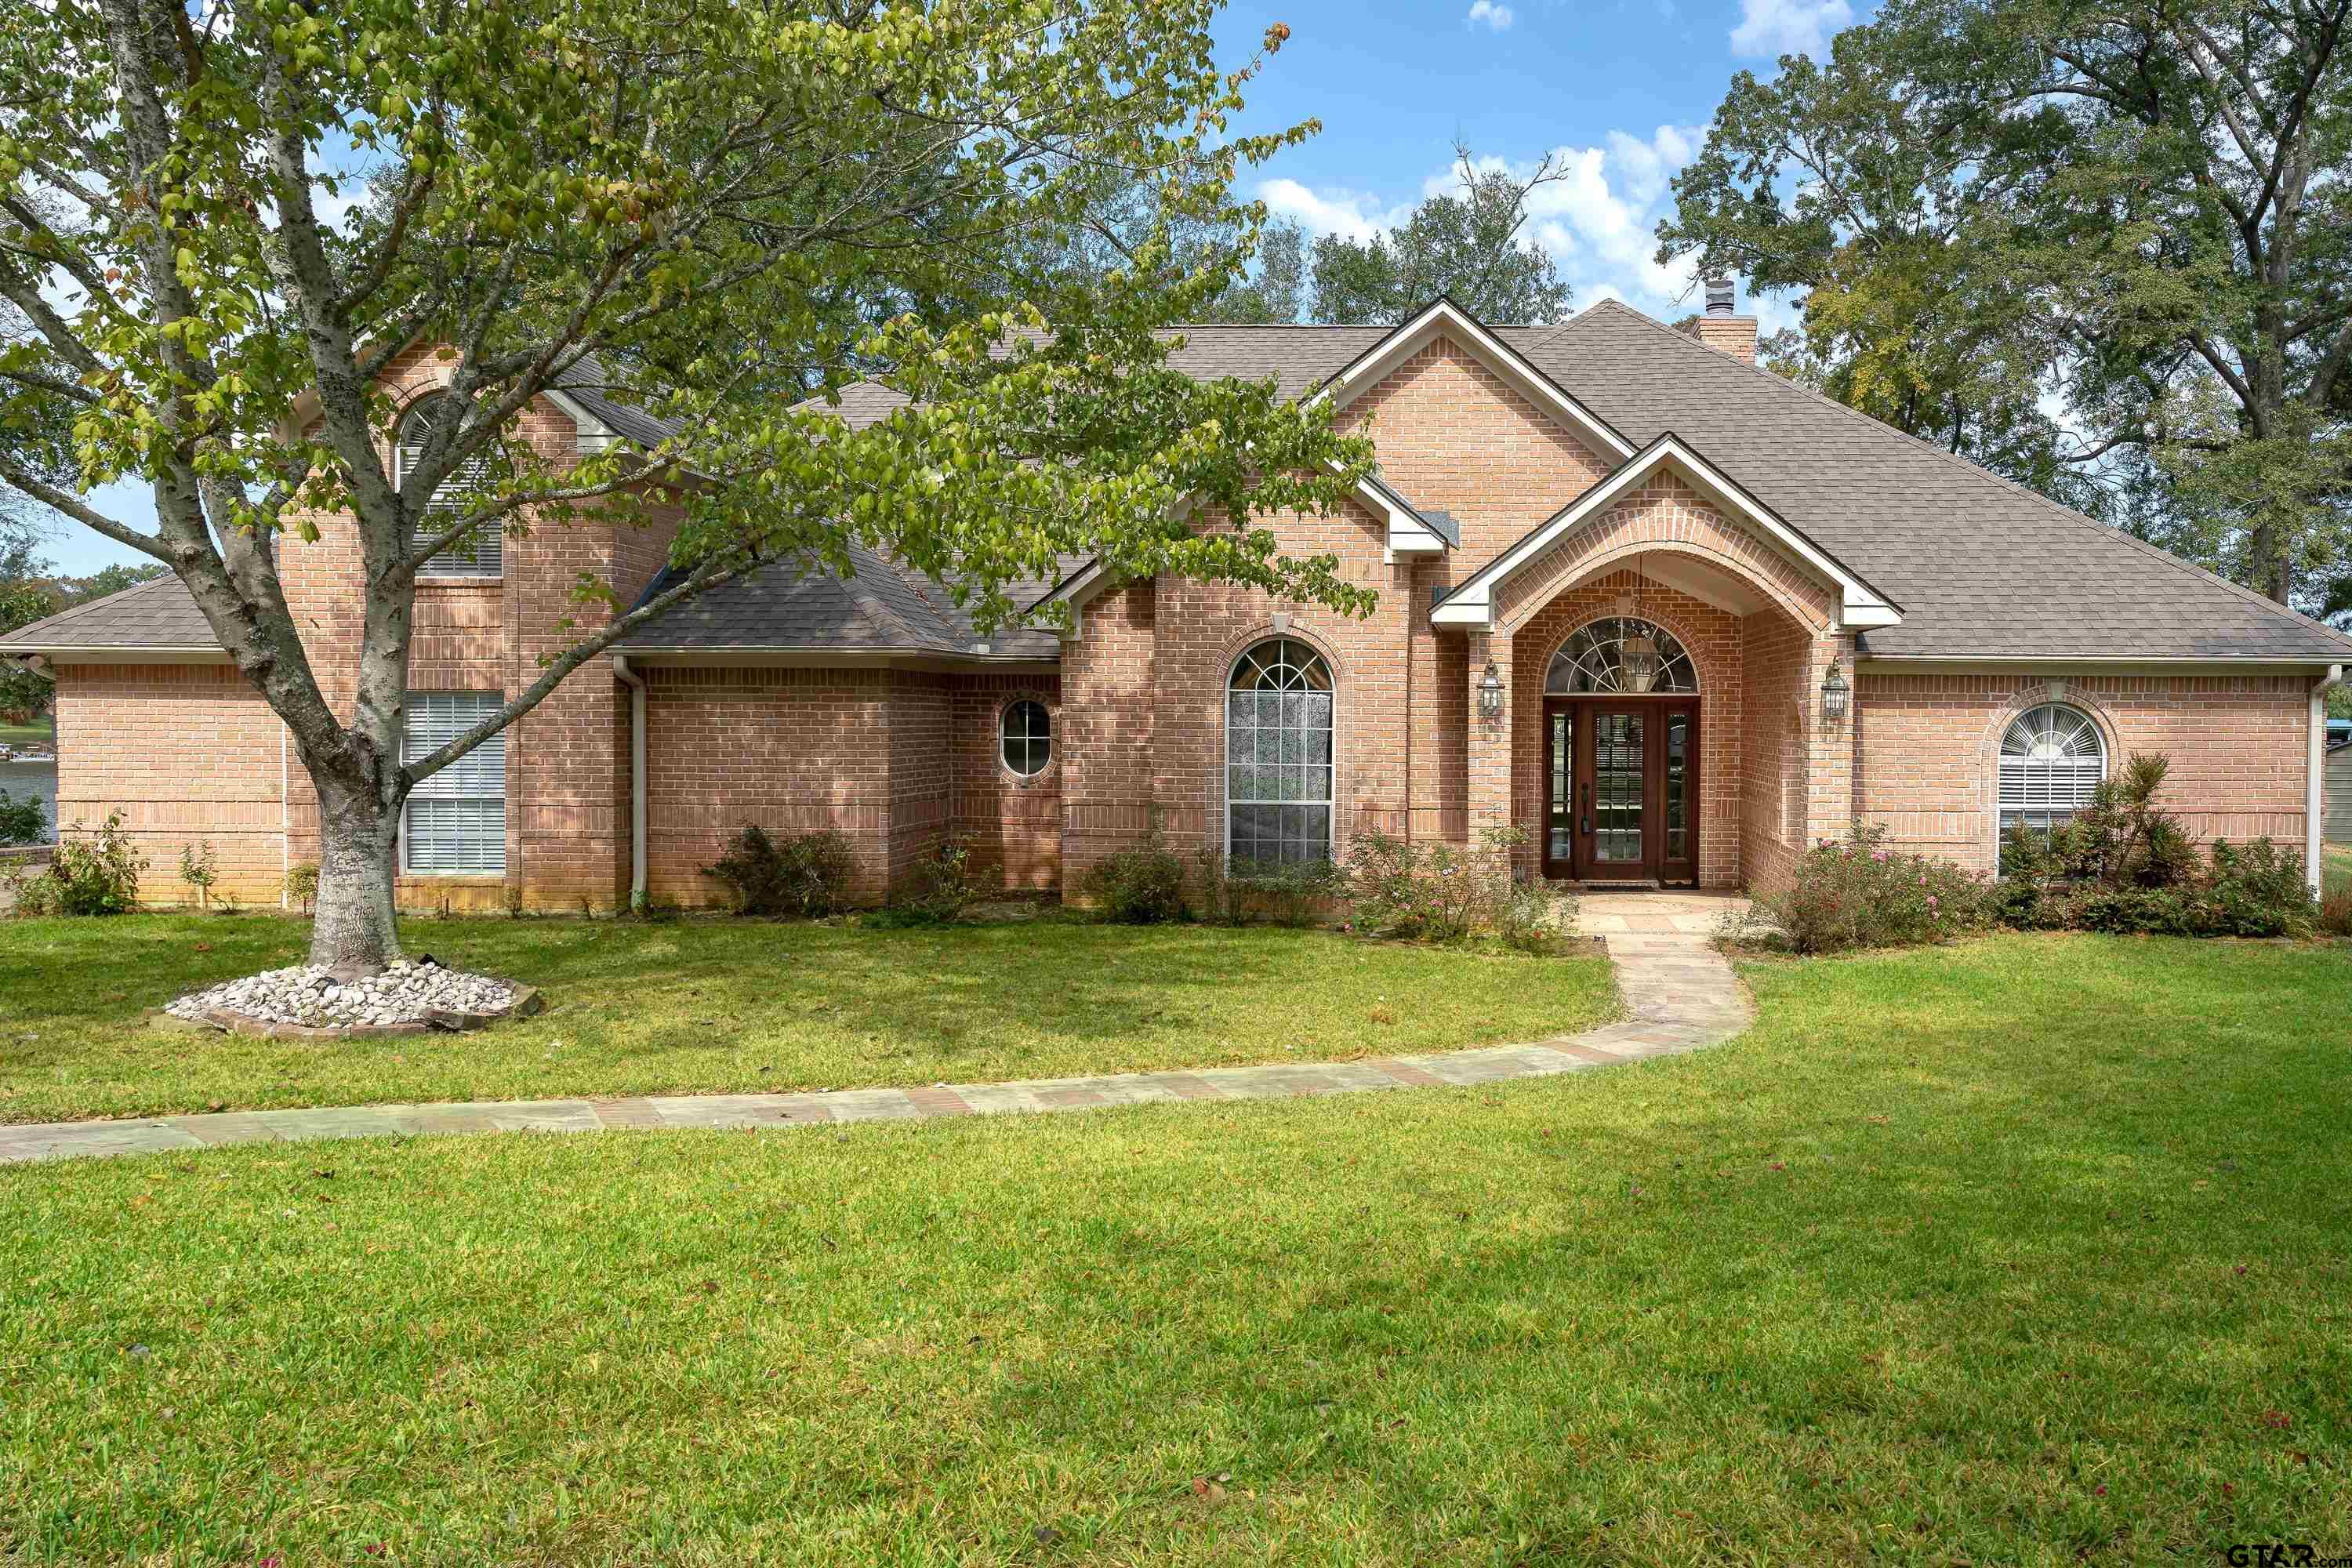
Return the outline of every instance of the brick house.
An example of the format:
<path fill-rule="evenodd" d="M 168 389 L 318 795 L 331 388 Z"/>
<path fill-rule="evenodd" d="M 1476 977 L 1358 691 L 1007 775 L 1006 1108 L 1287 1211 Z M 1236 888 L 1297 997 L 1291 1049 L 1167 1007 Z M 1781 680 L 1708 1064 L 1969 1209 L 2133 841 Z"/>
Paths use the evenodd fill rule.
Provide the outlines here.
<path fill-rule="evenodd" d="M 1341 516 L 1267 519 L 1291 554 L 1331 551 L 1380 600 L 1362 620 L 1198 581 L 1114 582 L 1084 559 L 1027 597 L 1069 605 L 1075 630 L 978 633 L 937 585 L 871 554 L 846 578 L 775 566 L 673 611 L 576 673 L 503 738 L 420 788 L 404 826 L 399 897 L 410 908 L 611 908 L 631 898 L 709 903 L 719 890 L 701 871 L 743 823 L 847 835 L 863 898 L 880 899 L 922 853 L 959 831 L 1011 889 L 1074 889 L 1086 868 L 1156 825 L 1175 847 L 1225 847 L 1238 858 L 1339 855 L 1362 830 L 1464 843 L 1505 824 L 1530 829 L 1526 870 L 1584 882 L 1778 888 L 1805 847 L 1862 817 L 1904 844 L 1990 872 L 2005 822 L 2056 820 L 2135 750 L 2171 756 L 2167 805 L 2200 836 L 2299 845 L 2316 874 L 2325 686 L 2341 676 L 2352 640 L 1754 366 L 1755 324 L 1717 296 L 1694 339 L 1611 301 L 1551 327 L 1486 327 L 1443 300 L 1401 327 L 1194 327 L 1175 363 L 1197 374 L 1270 377 L 1374 436 L 1380 468 Z M 181 844 L 209 840 L 233 898 L 275 901 L 285 868 L 315 858 L 316 815 L 282 726 L 229 665 L 183 588 L 169 577 L 0 637 L 0 651 L 37 655 L 58 681 L 61 822 L 121 811 L 153 861 L 147 895 L 169 900 Z M 608 574 L 625 600 L 660 581 L 667 534 L 578 526 L 505 540 L 420 588 L 410 731 L 422 746 L 530 678 L 580 571 Z M 287 591 L 330 694 L 349 693 L 353 551 L 328 519 L 318 543 L 283 542 Z M 583 385 L 543 400 L 526 429 L 547 450 L 660 437 L 657 425 Z M 890 417 L 896 395 L 859 385 L 838 410 L 854 424 Z M 429 395 L 431 361 L 419 356 L 402 390 Z"/>

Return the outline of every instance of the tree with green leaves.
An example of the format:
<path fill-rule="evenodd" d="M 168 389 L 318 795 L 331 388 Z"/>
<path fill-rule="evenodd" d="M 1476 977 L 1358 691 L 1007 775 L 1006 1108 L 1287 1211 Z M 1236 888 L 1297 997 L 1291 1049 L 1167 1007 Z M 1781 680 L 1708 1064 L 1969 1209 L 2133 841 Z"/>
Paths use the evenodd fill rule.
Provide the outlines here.
<path fill-rule="evenodd" d="M 1695 256 L 1701 271 L 1741 274 L 1755 289 L 1804 294 L 1802 336 L 1778 343 L 1773 362 L 1855 406 L 2221 570 L 2277 601 L 2320 612 L 2352 612 L 2352 61 L 2345 47 L 2351 0 L 1894 0 L 1871 22 L 1839 34 L 1827 66 L 1793 56 L 1769 81 L 1741 72 L 1717 113 L 1703 153 L 1675 178 L 1676 213 L 1659 228 L 1661 259 Z"/>
<path fill-rule="evenodd" d="M 398 955 L 392 897 L 396 823 L 409 790 L 539 703 L 563 678 L 638 626 L 761 562 L 798 558 L 847 573 L 852 547 L 874 547 L 948 584 L 984 626 L 1010 615 L 1009 582 L 1051 574 L 1061 553 L 1098 553 L 1114 573 L 1223 579 L 1356 613 L 1370 602 L 1329 556 L 1287 559 L 1260 527 L 1193 533 L 1171 521 L 1184 497 L 1231 515 L 1336 510 L 1370 463 L 1370 447 L 1260 384 L 1198 384 L 1169 369 L 1159 327 L 1196 311 L 1231 276 L 1167 268 L 1171 222 L 1247 223 L 1230 193 L 1237 172 L 1309 132 L 1229 133 L 1256 62 L 1222 68 L 1209 37 L 1216 0 L 743 0 L 721 6 L 682 0 L 58 0 L 16 11 L 0 41 L 0 289 L 27 326 L 0 345 L 0 480 L 174 571 L 236 665 L 284 721 L 320 803 L 322 869 L 310 961 L 365 972 Z M 644 520 L 656 502 L 679 508 L 675 586 L 625 614 L 609 582 L 582 581 L 585 628 L 499 712 L 419 761 L 401 759 L 416 577 L 426 560 L 485 534 Z M 354 705 L 340 713 L 324 698 L 277 574 L 278 535 L 314 536 L 322 515 L 348 520 L 364 575 Z M 582 381 L 667 423 L 662 439 L 551 459 L 516 433 L 535 397 Z M 1108 187 L 1142 182 L 1164 217 L 1128 267 L 1078 280 L 1059 262 Z M 382 374 L 422 347 L 446 379 L 446 408 L 394 480 L 386 462 L 398 416 Z M 895 416 L 852 433 L 824 405 L 841 384 L 875 375 L 914 400 Z M 152 489 L 152 531 L 105 514 L 87 491 L 128 476 Z M 61 422 L 74 482 L 45 477 Z"/>
<path fill-rule="evenodd" d="M 1361 241 L 1327 235 L 1315 244 L 1312 267 L 1313 314 L 1318 321 L 1342 323 L 1396 323 L 1443 293 L 1483 321 L 1515 323 L 1546 323 L 1565 316 L 1572 294 L 1546 249 L 1525 237 L 1532 193 L 1566 176 L 1565 164 L 1549 156 L 1526 175 L 1479 163 L 1466 147 L 1456 147 L 1459 191 L 1440 193 L 1423 202 L 1397 231 Z"/>

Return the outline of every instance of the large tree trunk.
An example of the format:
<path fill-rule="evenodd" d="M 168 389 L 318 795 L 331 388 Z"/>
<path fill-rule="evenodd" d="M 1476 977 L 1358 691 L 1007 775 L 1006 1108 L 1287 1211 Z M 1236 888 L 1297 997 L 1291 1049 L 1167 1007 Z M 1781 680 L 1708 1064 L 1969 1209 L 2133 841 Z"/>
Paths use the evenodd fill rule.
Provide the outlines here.
<path fill-rule="evenodd" d="M 322 784 L 320 795 L 321 858 L 310 963 L 349 976 L 374 973 L 400 958 L 394 907 L 394 883 L 400 810 L 396 805 L 386 805 L 367 789 L 338 789 Z"/>

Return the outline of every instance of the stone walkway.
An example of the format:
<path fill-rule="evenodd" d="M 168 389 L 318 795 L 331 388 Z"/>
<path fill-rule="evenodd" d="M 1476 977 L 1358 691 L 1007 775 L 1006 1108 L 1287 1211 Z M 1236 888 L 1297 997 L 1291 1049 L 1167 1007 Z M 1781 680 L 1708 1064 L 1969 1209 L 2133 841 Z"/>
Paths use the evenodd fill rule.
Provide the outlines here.
<path fill-rule="evenodd" d="M 1063 1110 L 1150 1102 L 1239 1100 L 1398 1088 L 1481 1085 L 1686 1052 L 1722 1042 L 1747 1027 L 1754 1014 L 1744 989 L 1708 940 L 1730 899 L 1703 894 L 1587 894 L 1578 922 L 1582 932 L 1604 936 L 1627 1009 L 1624 1020 L 1579 1034 L 1535 1042 L 1408 1057 L 992 1083 L 791 1094 L 702 1095 L 247 1111 L 102 1121 L 0 1126 L 0 1163 L 170 1152 L 255 1142 L 490 1131 L 589 1131 L 605 1129 L 740 1129 Z"/>

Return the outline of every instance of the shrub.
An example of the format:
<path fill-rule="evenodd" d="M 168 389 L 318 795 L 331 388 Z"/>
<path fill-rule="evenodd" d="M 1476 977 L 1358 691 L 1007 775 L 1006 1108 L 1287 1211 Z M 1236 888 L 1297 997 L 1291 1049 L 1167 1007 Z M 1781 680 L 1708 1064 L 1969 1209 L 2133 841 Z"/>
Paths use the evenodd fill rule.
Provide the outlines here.
<path fill-rule="evenodd" d="M 29 795 L 21 801 L 14 799 L 5 788 L 0 788 L 0 845 L 32 845 L 46 842 L 48 833 L 47 816 L 40 798 Z"/>
<path fill-rule="evenodd" d="M 2326 934 L 2340 938 L 2352 938 L 2352 889 L 2340 889 L 2327 893 L 2319 905 L 2315 916 L 2315 923 L 2318 930 Z"/>
<path fill-rule="evenodd" d="M 745 915 L 815 917 L 835 913 L 842 905 L 853 868 L 853 856 L 845 837 L 829 830 L 775 838 L 754 823 L 748 826 L 731 841 L 725 855 L 704 871 L 733 891 L 738 912 Z"/>
<path fill-rule="evenodd" d="M 1515 864 L 1517 851 L 1529 840 L 1524 828 L 1486 829 L 1477 848 L 1467 851 L 1447 843 L 1423 846 L 1377 832 L 1359 835 L 1351 847 L 1348 866 L 1351 913 L 1357 928 L 1366 934 L 1439 942 L 1489 936 L 1520 952 L 1549 952 L 1574 915 L 1570 896 L 1517 879 Z"/>
<path fill-rule="evenodd" d="M 214 848 L 207 839 L 184 845 L 180 855 L 179 878 L 194 890 L 200 907 L 209 908 L 211 890 L 217 881 L 217 871 Z"/>
<path fill-rule="evenodd" d="M 290 866 L 283 878 L 283 889 L 287 900 L 307 913 L 311 910 L 317 896 L 320 876 L 317 864 L 305 862 Z"/>
<path fill-rule="evenodd" d="M 59 840 L 53 863 L 37 875 L 18 875 L 15 881 L 18 912 L 26 915 L 103 916 L 127 912 L 136 907 L 140 876 L 149 862 L 138 854 L 123 828 L 121 812 L 110 813 L 94 832 L 85 835 L 79 820 Z"/>
<path fill-rule="evenodd" d="M 2264 837 L 2237 848 L 2219 840 L 2211 846 L 2210 875 L 2204 894 L 2206 934 L 2271 937 L 2301 933 L 2310 928 L 2315 911 L 2301 860 Z"/>
<path fill-rule="evenodd" d="M 1922 943 L 1978 928 L 1990 918 L 1990 901 L 1983 880 L 1947 862 L 1885 847 L 1885 827 L 1856 821 L 1844 841 L 1824 839 L 1801 860 L 1793 884 L 1785 893 L 1756 900 L 1746 921 L 1726 933 L 1735 942 L 1782 943 L 1800 954 Z"/>
<path fill-rule="evenodd" d="M 1177 855 L 1167 847 L 1155 826 L 1142 843 L 1113 854 L 1088 869 L 1081 885 L 1097 902 L 1104 919 L 1118 923 L 1152 924 L 1181 921 L 1185 915 L 1182 865 Z"/>
<path fill-rule="evenodd" d="M 971 849 L 975 836 L 969 834 L 949 834 L 917 860 L 890 908 L 896 919 L 888 923 L 946 924 L 961 920 L 982 893 L 972 871 Z"/>

